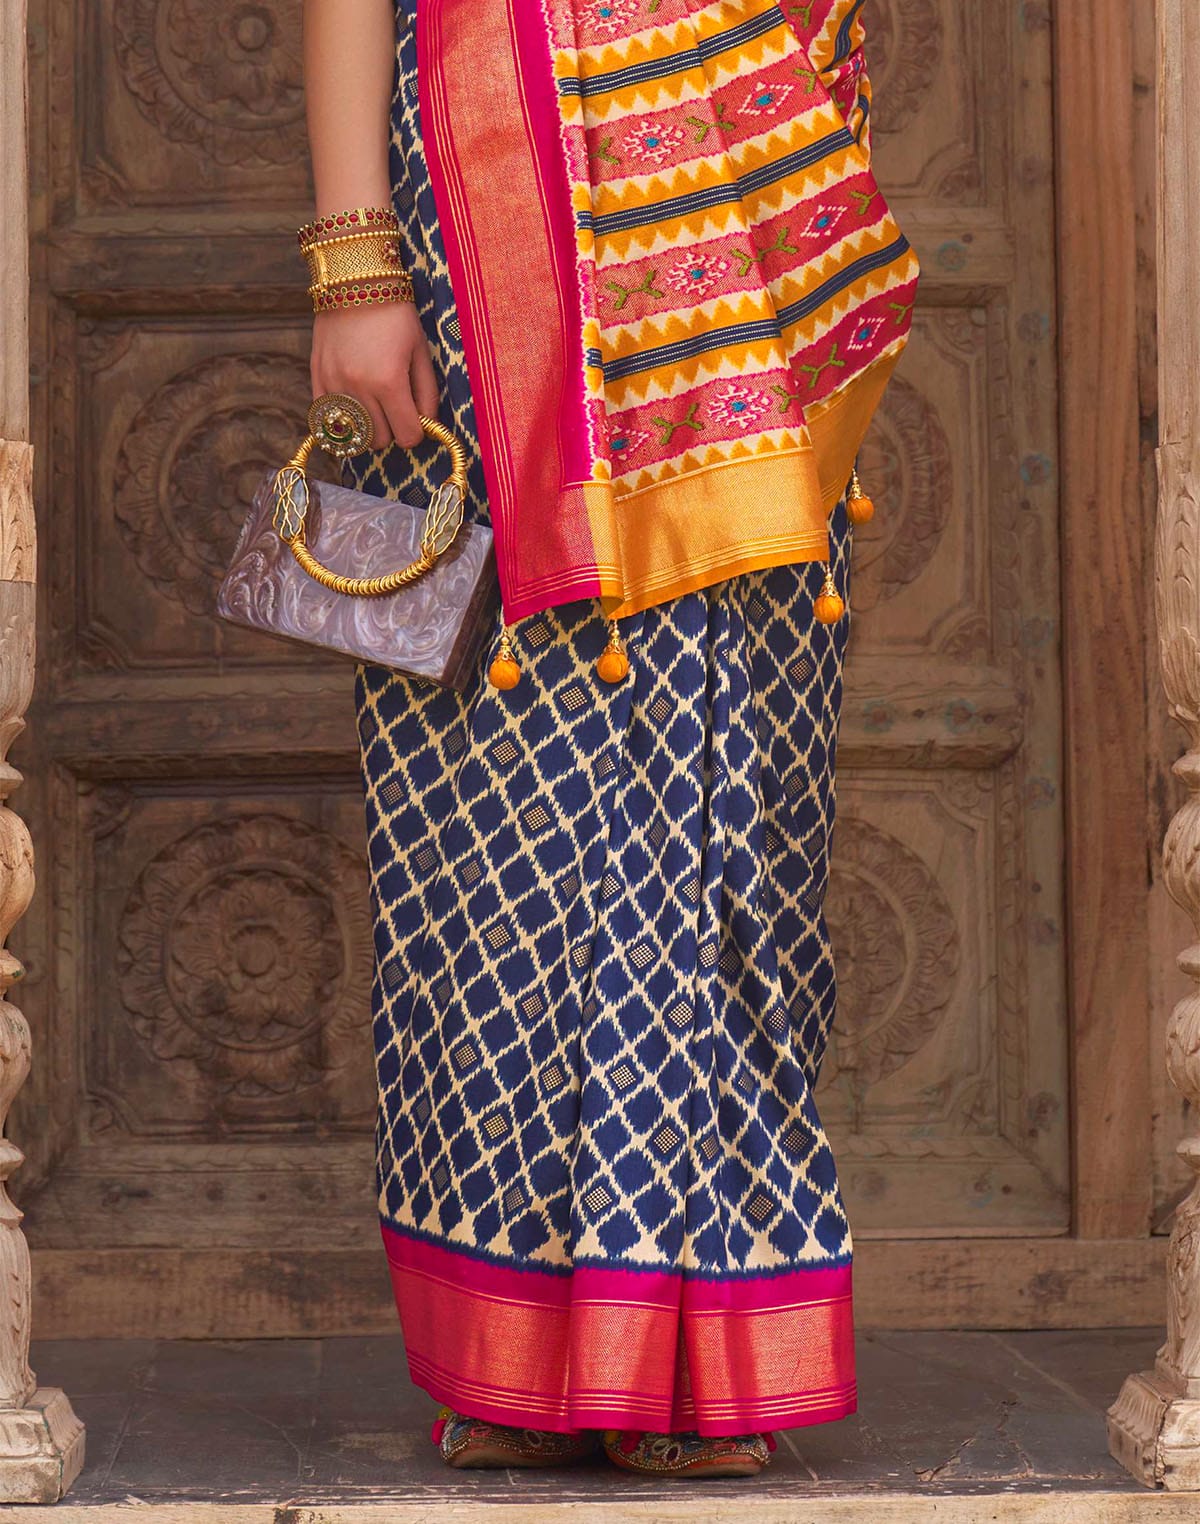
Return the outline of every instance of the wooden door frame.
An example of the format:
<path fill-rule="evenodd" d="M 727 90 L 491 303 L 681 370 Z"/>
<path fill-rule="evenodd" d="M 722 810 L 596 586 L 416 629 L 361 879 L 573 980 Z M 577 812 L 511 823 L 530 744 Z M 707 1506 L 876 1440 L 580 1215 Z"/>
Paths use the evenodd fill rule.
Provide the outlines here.
<path fill-rule="evenodd" d="M 1175 770 L 1186 791 L 1168 826 L 1163 851 L 1164 880 L 1171 896 L 1191 919 L 1193 944 L 1178 959 L 1191 984 L 1171 1013 L 1166 1037 L 1170 1077 L 1189 1106 L 1186 1132 L 1178 1151 L 1191 1173 L 1190 1191 L 1175 1208 L 1167 1264 L 1167 1329 L 1153 1369 L 1131 1374 L 1108 1415 L 1109 1449 L 1137 1478 L 1151 1486 L 1174 1491 L 1200 1491 L 1200 1219 L 1200 955 L 1194 941 L 1200 934 L 1200 284 L 1194 252 L 1200 236 L 1200 189 L 1197 173 L 1200 109 L 1193 83 L 1200 60 L 1200 13 L 1193 0 L 1157 0 L 1156 15 L 1157 133 L 1157 306 L 1159 338 L 1157 460 L 1158 489 L 1154 569 L 1158 645 L 1167 710 L 1184 732 L 1186 750 Z"/>
<path fill-rule="evenodd" d="M 24 969 L 2 945 L 26 909 L 33 889 L 33 861 L 25 824 L 3 803 L 22 778 L 6 761 L 7 749 L 20 731 L 33 687 L 35 627 L 35 542 L 29 412 L 28 159 L 26 149 L 26 0 L 0 0 L 0 281 L 0 1011 L 0 1134 L 30 1066 L 30 1031 L 23 1015 L 7 998 Z M 31 1327 L 31 1264 L 19 1214 L 7 1196 L 7 1179 L 23 1160 L 20 1151 L 5 1138 L 0 1143 L 0 1277 L 5 1287 L 6 1314 L 0 1327 L 0 1502 L 47 1503 L 58 1501 L 79 1472 L 84 1458 L 84 1431 L 61 1390 L 39 1387 L 28 1361 Z"/>
<path fill-rule="evenodd" d="M 1067 878 L 1067 945 L 1072 1078 L 1073 1230 L 1078 1239 L 1140 1239 L 1150 1234 L 1153 1201 L 1151 1068 L 1148 1014 L 1150 977 L 1146 862 L 1159 845 L 1147 842 L 1147 643 L 1149 534 L 1141 493 L 1134 86 L 1136 8 L 1126 0 L 1060 0 L 1053 8 L 1055 32 L 1056 151 L 1059 279 L 1060 463 Z"/>

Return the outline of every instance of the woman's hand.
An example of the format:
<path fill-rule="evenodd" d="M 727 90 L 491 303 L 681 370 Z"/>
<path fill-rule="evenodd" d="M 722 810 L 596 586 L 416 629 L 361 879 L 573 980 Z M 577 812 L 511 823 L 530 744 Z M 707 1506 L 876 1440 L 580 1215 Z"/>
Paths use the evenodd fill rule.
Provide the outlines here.
<path fill-rule="evenodd" d="M 439 401 L 437 382 L 428 346 L 415 306 L 411 303 L 388 303 L 319 314 L 315 319 L 311 369 L 314 396 L 343 391 L 361 402 L 370 412 L 374 425 L 373 449 L 382 449 L 393 442 L 412 449 L 425 438 L 418 416 L 437 417 Z"/>

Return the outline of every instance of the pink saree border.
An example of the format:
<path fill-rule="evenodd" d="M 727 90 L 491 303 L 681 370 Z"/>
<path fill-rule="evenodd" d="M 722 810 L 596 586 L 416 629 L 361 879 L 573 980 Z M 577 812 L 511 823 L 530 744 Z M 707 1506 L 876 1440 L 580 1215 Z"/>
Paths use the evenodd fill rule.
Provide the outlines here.
<path fill-rule="evenodd" d="M 483 6 L 472 0 L 421 0 L 417 19 L 418 81 L 427 161 L 459 314 L 472 391 L 507 619 L 514 620 L 550 605 L 614 590 L 617 568 L 611 565 L 607 585 L 597 559 L 585 493 L 591 484 L 592 428 L 585 394 L 583 324 L 577 274 L 570 184 L 557 123 L 556 95 L 545 17 L 537 0 L 506 0 Z M 517 514 L 536 519 L 538 534 L 521 533 Z"/>
<path fill-rule="evenodd" d="M 577 257 L 575 219 L 572 207 L 572 188 L 560 126 L 557 85 L 552 73 L 553 42 L 541 0 L 509 0 L 509 12 L 526 124 L 542 192 L 550 258 L 556 274 L 560 310 L 563 389 L 557 424 L 563 483 L 591 481 L 596 448 L 594 421 L 603 410 L 602 401 L 589 406 L 582 360 L 585 348 L 584 318 L 580 280 L 584 268 Z"/>
<path fill-rule="evenodd" d="M 488 1421 L 569 1431 L 616 1427 L 660 1432 L 695 1429 L 712 1435 L 831 1422 L 856 1407 L 850 1266 L 820 1267 L 722 1281 L 584 1266 L 564 1275 L 499 1265 L 381 1226 L 413 1379 L 436 1399 Z"/>

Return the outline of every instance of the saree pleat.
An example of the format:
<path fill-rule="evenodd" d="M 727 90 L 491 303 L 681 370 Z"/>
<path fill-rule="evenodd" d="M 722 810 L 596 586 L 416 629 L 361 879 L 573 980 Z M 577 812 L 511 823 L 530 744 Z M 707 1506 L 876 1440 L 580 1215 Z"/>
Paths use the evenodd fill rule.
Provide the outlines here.
<path fill-rule="evenodd" d="M 598 602 L 590 597 L 544 610 L 514 628 L 523 679 L 505 694 L 486 683 L 483 661 L 463 695 L 362 667 L 357 689 L 375 927 L 374 1031 L 379 1084 L 377 1167 L 382 1230 L 414 1379 L 436 1398 L 476 1417 L 561 1430 L 606 1427 L 734 1433 L 835 1419 L 855 1406 L 849 1233 L 830 1151 L 813 1097 L 836 997 L 823 908 L 834 807 L 836 737 L 848 621 L 825 628 L 811 616 L 824 568 L 809 563 L 752 571 L 622 619 L 633 670 L 620 686 L 601 683 L 594 667 L 608 633 Z M 445 401 L 444 417 L 473 442 L 473 416 L 454 301 L 424 165 L 410 0 L 403 0 L 394 148 L 395 198 Z M 419 501 L 438 471 L 431 455 L 391 452 L 361 465 L 359 484 Z M 849 527 L 841 504 L 830 518 L 831 567 L 840 587 L 848 578 Z M 487 514 L 476 461 L 468 514 Z"/>

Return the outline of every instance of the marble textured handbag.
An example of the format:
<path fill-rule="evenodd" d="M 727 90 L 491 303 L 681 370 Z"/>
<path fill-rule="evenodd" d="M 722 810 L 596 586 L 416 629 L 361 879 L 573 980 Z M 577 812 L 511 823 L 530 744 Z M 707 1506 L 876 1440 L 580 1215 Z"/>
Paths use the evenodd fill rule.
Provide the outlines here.
<path fill-rule="evenodd" d="M 467 459 L 460 443 L 442 424 L 423 418 L 424 431 L 451 451 L 453 469 L 427 509 L 307 478 L 306 466 L 318 445 L 341 460 L 370 446 L 370 418 L 355 400 L 335 395 L 313 403 L 309 434 L 287 466 L 260 485 L 218 595 L 218 613 L 229 621 L 462 691 L 468 682 L 494 614 L 498 593 L 492 531 L 484 525 L 463 523 Z"/>

